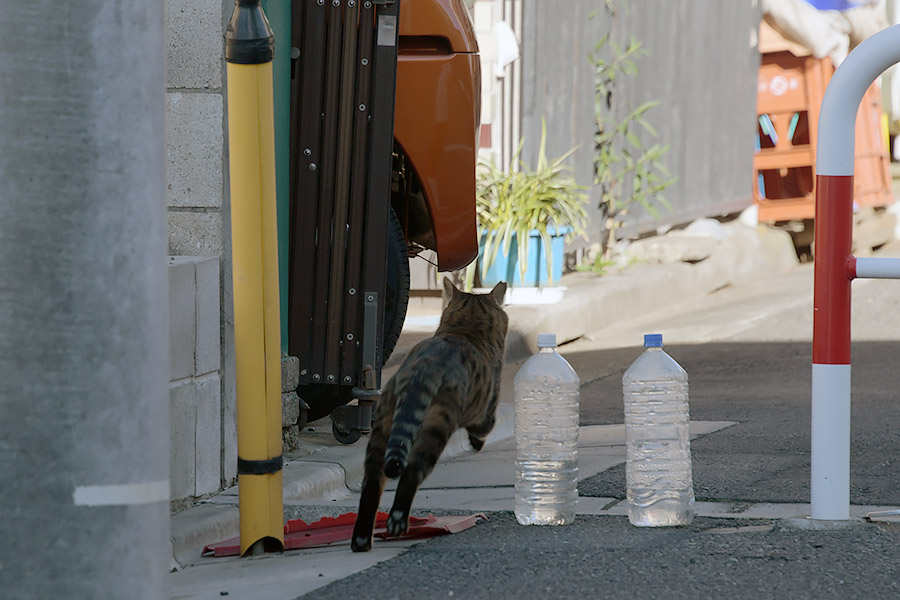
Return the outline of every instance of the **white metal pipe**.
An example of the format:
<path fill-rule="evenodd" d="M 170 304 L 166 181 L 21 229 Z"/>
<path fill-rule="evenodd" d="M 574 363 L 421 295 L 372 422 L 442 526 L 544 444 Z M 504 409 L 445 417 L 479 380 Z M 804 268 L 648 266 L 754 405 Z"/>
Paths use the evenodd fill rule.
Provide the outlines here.
<path fill-rule="evenodd" d="M 850 365 L 812 364 L 811 478 L 811 518 L 822 520 L 849 520 L 850 426 Z"/>
<path fill-rule="evenodd" d="M 859 105 L 866 90 L 881 73 L 900 60 L 900 25 L 896 25 L 875 34 L 863 42 L 850 53 L 832 77 L 821 105 L 816 158 L 817 175 L 853 175 L 855 151 L 855 123 Z"/>
<path fill-rule="evenodd" d="M 813 362 L 812 380 L 811 475 L 811 518 L 822 520 L 849 520 L 850 397 L 850 373 L 849 346 L 837 353 L 832 346 L 833 342 L 849 344 L 849 338 L 843 341 L 837 331 L 819 332 L 828 334 L 818 339 L 814 330 L 813 353 L 816 361 L 818 344 L 826 344 L 824 356 L 819 351 L 819 362 Z M 821 105 L 816 154 L 817 184 L 836 179 L 838 183 L 853 176 L 855 159 L 855 124 L 860 102 L 867 89 L 882 72 L 900 60 L 900 24 L 877 33 L 859 45 L 846 59 L 831 79 Z M 840 240 L 841 217 L 826 224 L 824 218 L 833 214 L 833 202 L 839 200 L 849 205 L 850 197 L 826 198 L 817 188 L 817 238 L 821 225 L 834 240 Z M 900 276 L 894 262 L 883 259 L 857 259 L 848 276 Z M 820 282 L 820 265 L 817 259 L 816 288 L 818 297 L 821 284 L 829 291 L 829 286 L 839 284 L 835 281 Z M 820 307 L 815 309 L 832 310 L 830 303 Z M 834 256 L 841 263 L 850 257 Z M 832 193 L 845 191 L 832 188 Z M 852 195 L 852 187 L 845 192 Z M 824 208 L 821 202 L 830 202 Z"/>
<path fill-rule="evenodd" d="M 855 275 L 858 278 L 893 279 L 900 279 L 900 258 L 856 258 Z"/>

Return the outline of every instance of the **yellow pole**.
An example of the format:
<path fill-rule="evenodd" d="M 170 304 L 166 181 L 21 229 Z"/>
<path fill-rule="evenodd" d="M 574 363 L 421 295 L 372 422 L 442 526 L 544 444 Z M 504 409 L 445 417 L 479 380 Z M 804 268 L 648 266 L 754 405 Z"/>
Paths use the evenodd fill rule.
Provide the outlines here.
<path fill-rule="evenodd" d="M 226 35 L 226 45 L 233 269 L 237 404 L 239 501 L 241 554 L 283 550 L 280 320 L 279 301 L 272 64 L 273 36 L 258 1 L 237 0 Z"/>

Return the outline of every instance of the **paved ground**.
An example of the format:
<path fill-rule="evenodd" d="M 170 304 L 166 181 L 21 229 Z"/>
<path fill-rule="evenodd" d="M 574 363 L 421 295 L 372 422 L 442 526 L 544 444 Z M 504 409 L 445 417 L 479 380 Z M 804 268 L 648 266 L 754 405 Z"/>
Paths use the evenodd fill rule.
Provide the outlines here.
<path fill-rule="evenodd" d="M 504 401 L 495 435 L 482 454 L 464 454 L 461 446 L 437 468 L 413 503 L 419 513 L 452 511 L 485 512 L 489 519 L 464 532 L 419 543 L 377 541 L 372 554 L 352 554 L 346 546 L 251 559 L 196 559 L 176 552 L 182 563 L 196 565 L 173 574 L 173 599 L 218 598 L 223 591 L 233 598 L 433 598 L 552 598 L 575 594 L 604 598 L 881 598 L 898 597 L 895 567 L 900 561 L 900 525 L 891 516 L 876 524 L 857 518 L 838 529 L 810 530 L 809 506 L 809 395 L 812 274 L 807 264 L 788 271 L 730 285 L 644 315 L 611 313 L 602 325 L 561 349 L 583 378 L 579 517 L 568 527 L 520 527 L 512 516 L 511 379 L 519 364 L 509 363 L 504 374 Z M 651 530 L 631 527 L 625 517 L 621 375 L 639 352 L 642 333 L 663 332 L 670 352 L 688 371 L 691 381 L 692 450 L 698 519 L 689 527 Z M 851 497 L 853 516 L 900 506 L 900 435 L 893 432 L 900 421 L 900 282 L 857 282 L 854 291 L 853 431 Z M 355 509 L 357 479 L 362 448 L 328 446 L 313 433 L 322 450 L 286 468 L 286 514 L 310 520 Z M 311 485 L 309 473 L 321 474 L 326 466 L 347 477 L 338 488 Z M 205 509 L 218 515 L 235 515 L 234 499 L 225 494 Z M 405 343 L 424 334 L 410 332 Z"/>
<path fill-rule="evenodd" d="M 573 525 L 563 528 L 520 527 L 510 513 L 493 513 L 490 520 L 462 534 L 438 538 L 364 572 L 303 596 L 309 599 L 331 599 L 356 597 L 419 600 L 425 598 L 505 599 L 594 598 L 744 599 L 781 598 L 845 599 L 850 598 L 895 598 L 900 592 L 895 570 L 900 554 L 898 533 L 872 528 L 839 533 L 786 530 L 763 520 L 737 525 L 731 521 L 699 518 L 687 528 L 641 530 L 630 526 L 624 517 L 579 516 Z"/>

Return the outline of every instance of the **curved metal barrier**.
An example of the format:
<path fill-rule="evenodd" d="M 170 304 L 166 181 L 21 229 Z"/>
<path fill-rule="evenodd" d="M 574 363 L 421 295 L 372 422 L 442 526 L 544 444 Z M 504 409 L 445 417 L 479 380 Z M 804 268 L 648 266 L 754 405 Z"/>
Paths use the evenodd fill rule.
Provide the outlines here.
<path fill-rule="evenodd" d="M 817 150 L 815 237 L 816 241 L 812 378 L 811 485 L 811 518 L 822 520 L 849 520 L 850 393 L 850 329 L 851 283 L 854 278 L 900 278 L 900 259 L 880 258 L 856 258 L 851 254 L 852 234 L 855 122 L 860 102 L 867 88 L 887 68 L 900 61 L 900 25 L 879 32 L 855 48 L 837 70 L 829 83 L 821 106 Z"/>

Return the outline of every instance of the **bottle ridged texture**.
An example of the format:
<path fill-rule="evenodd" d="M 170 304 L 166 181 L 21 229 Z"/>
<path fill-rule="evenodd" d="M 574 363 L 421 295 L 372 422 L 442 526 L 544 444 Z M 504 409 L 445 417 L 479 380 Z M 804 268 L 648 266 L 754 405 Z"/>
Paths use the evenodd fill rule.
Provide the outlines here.
<path fill-rule="evenodd" d="M 532 358 L 536 363 L 526 363 L 517 375 L 514 390 L 516 406 L 515 430 L 517 442 L 515 512 L 518 522 L 524 525 L 564 525 L 574 521 L 577 501 L 577 443 L 579 424 L 579 397 L 580 383 L 574 371 L 562 357 L 552 351 L 541 353 Z"/>
<path fill-rule="evenodd" d="M 685 525 L 692 521 L 694 500 L 689 435 L 689 394 L 687 376 L 667 354 L 657 351 L 661 355 L 634 365 L 623 379 L 625 406 L 626 444 L 626 497 L 631 524 L 639 526 L 662 526 Z M 666 365 L 657 364 L 667 358 L 678 370 Z"/>

